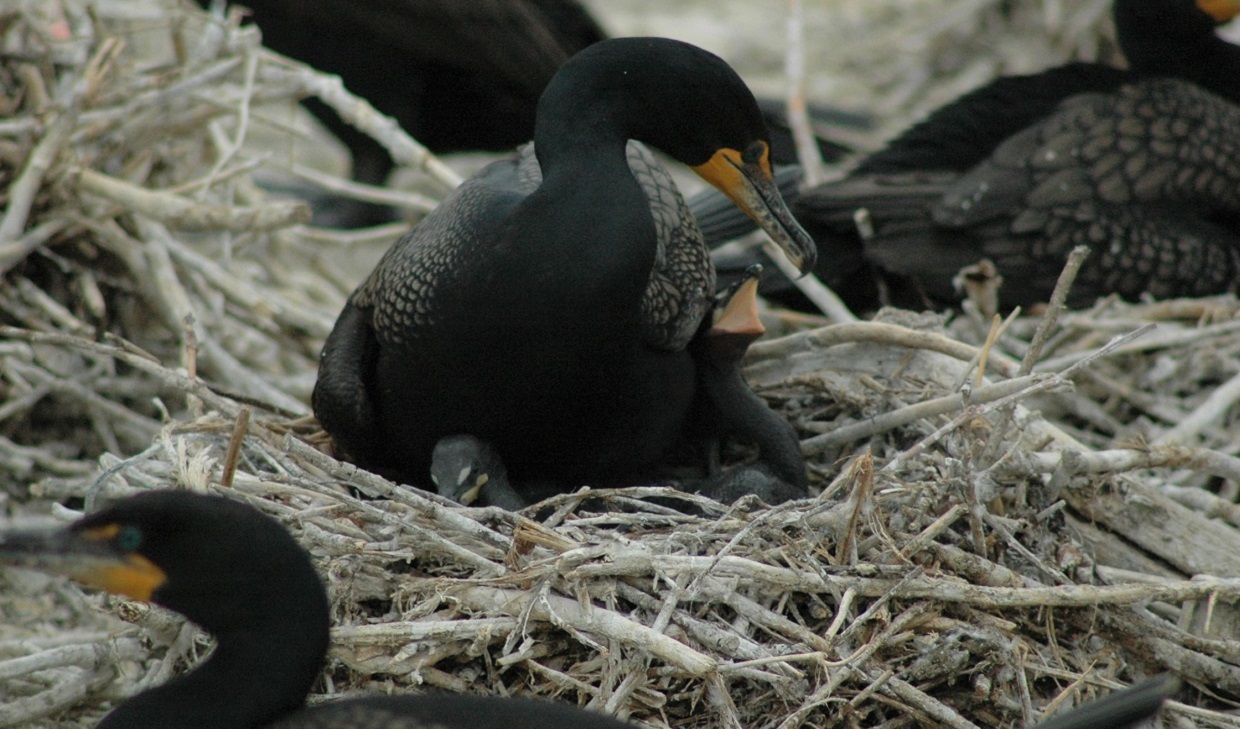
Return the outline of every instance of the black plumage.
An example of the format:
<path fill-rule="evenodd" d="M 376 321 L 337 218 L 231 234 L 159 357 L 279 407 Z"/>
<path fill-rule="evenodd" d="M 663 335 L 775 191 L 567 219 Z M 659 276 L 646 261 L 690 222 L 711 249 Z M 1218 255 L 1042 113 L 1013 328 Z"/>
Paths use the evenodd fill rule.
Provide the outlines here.
<path fill-rule="evenodd" d="M 757 460 L 688 484 L 685 488 L 729 504 L 743 496 L 752 494 L 771 504 L 807 496 L 808 482 L 805 463 L 795 429 L 750 389 L 741 372 L 741 362 L 748 349 L 765 331 L 757 313 L 757 292 L 760 267 L 754 267 L 732 293 L 711 324 L 692 344 L 698 369 L 700 418 L 709 433 L 715 436 L 732 436 L 757 445 Z"/>
<path fill-rule="evenodd" d="M 1034 729 L 1121 729 L 1145 722 L 1156 715 L 1165 700 L 1174 694 L 1180 688 L 1180 681 L 1172 675 L 1163 674 L 1145 680 L 1128 688 L 1115 691 L 1104 697 L 1078 707 L 1038 724 Z"/>
<path fill-rule="evenodd" d="M 532 138 L 536 101 L 550 79 L 569 57 L 607 36 L 592 16 L 576 0 L 360 0 L 344 4 L 322 0 L 247 0 L 242 4 L 262 31 L 265 46 L 341 78 L 350 91 L 368 100 L 380 111 L 395 118 L 403 128 L 434 152 L 508 149 Z M 392 160 L 379 144 L 347 124 L 323 103 L 308 99 L 307 106 L 352 152 L 356 179 L 381 184 L 392 167 Z"/>
<path fill-rule="evenodd" d="M 361 464 L 417 484 L 425 482 L 433 445 L 448 434 L 468 433 L 496 446 L 514 483 L 555 481 L 570 489 L 582 483 L 610 485 L 643 475 L 680 438 L 695 390 L 696 370 L 686 344 L 711 302 L 709 263 L 703 253 L 662 246 L 651 202 L 628 164 L 629 140 L 645 142 L 693 168 L 750 213 L 802 265 L 812 265 L 813 244 L 793 220 L 773 186 L 764 121 L 752 95 L 726 62 L 700 49 L 668 39 L 630 38 L 601 42 L 577 55 L 558 72 L 540 101 L 534 142 L 543 182 L 527 193 L 516 161 L 497 162 L 469 180 L 414 230 L 395 244 L 350 299 L 325 345 L 313 400 L 321 424 Z M 686 247 L 702 246 L 697 234 L 685 237 Z"/>
<path fill-rule="evenodd" d="M 762 268 L 755 266 L 745 280 L 728 292 L 719 308 L 689 345 L 697 367 L 697 397 L 692 418 L 701 425 L 690 427 L 690 434 L 714 444 L 719 437 L 733 436 L 758 446 L 757 460 L 701 479 L 691 478 L 678 484 L 682 488 L 729 504 L 745 495 L 755 495 L 771 505 L 808 495 L 806 467 L 794 429 L 749 388 L 741 372 L 741 362 L 750 344 L 760 338 L 765 330 L 757 313 L 757 277 Z M 497 506 L 516 512 L 530 502 L 513 488 L 502 460 L 493 446 L 469 434 L 442 437 L 433 449 L 430 476 L 440 494 L 464 505 Z M 629 166 L 640 179 L 649 153 L 630 141 Z M 554 492 L 544 484 L 524 484 L 522 490 L 534 500 Z"/>
<path fill-rule="evenodd" d="M 655 264 L 641 301 L 641 316 L 644 326 L 643 337 L 648 344 L 662 349 L 677 350 L 685 348 L 712 305 L 711 294 L 715 289 L 715 275 L 704 240 L 687 203 L 669 172 L 650 149 L 640 142 L 631 140 L 626 144 L 625 157 L 629 170 L 644 194 L 655 229 L 656 252 Z M 529 195 L 542 183 L 542 174 L 533 143 L 520 148 L 517 159 L 517 192 Z"/>
<path fill-rule="evenodd" d="M 879 267 L 911 277 L 932 300 L 951 300 L 946 276 L 983 257 L 992 261 L 1005 282 L 999 292 L 1001 306 L 1025 305 L 1048 299 L 1071 248 L 1082 244 L 1091 250 L 1067 302 L 1084 306 L 1102 294 L 1115 293 L 1125 298 L 1195 296 L 1240 290 L 1240 106 L 1180 80 L 1160 79 L 1130 84 L 1113 93 L 1077 96 L 1063 103 L 1050 118 L 1006 140 L 988 159 L 954 181 L 935 201 L 930 212 L 936 232 L 928 239 L 908 240 L 895 222 L 889 231 L 878 232 L 866 255 Z M 937 277 L 907 264 L 911 246 L 937 265 Z"/>
<path fill-rule="evenodd" d="M 1047 300 L 1071 247 L 1082 243 L 1092 249 L 1068 301 L 1082 306 L 1100 295 L 1116 293 L 1124 297 L 1198 295 L 1235 290 L 1240 276 L 1240 208 L 1234 194 L 1237 170 L 1226 158 L 1235 148 L 1240 117 L 1240 49 L 1215 35 L 1215 24 L 1240 13 L 1240 3 L 1181 0 L 1115 0 L 1114 11 L 1121 46 L 1132 68 L 1125 70 L 1078 62 L 1033 75 L 1002 78 L 939 110 L 863 161 L 844 179 L 803 192 L 789 203 L 833 268 L 818 272 L 856 309 L 871 309 L 883 300 L 904 305 L 951 304 L 961 297 L 952 282 L 960 269 L 988 258 L 1004 280 L 998 299 L 1004 308 Z"/>
<path fill-rule="evenodd" d="M 0 560 L 68 575 L 94 587 L 158 604 L 183 615 L 217 638 L 214 652 L 191 672 L 125 700 L 102 720 L 98 729 L 505 729 L 556 727 L 590 729 L 626 729 L 632 726 L 602 715 L 551 702 L 492 697 L 431 694 L 348 699 L 305 708 L 305 700 L 322 668 L 328 644 L 330 615 L 327 594 L 307 554 L 279 524 L 250 506 L 224 498 L 179 491 L 156 491 L 130 497 L 59 530 L 0 534 Z"/>

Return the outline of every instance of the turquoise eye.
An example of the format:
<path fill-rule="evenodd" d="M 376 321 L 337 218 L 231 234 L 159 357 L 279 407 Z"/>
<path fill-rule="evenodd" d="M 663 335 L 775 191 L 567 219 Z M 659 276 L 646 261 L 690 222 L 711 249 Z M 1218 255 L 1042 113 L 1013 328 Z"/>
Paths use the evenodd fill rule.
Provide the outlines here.
<path fill-rule="evenodd" d="M 129 526 L 124 526 L 117 534 L 115 538 L 115 543 L 119 549 L 125 552 L 130 552 L 136 550 L 142 542 L 142 533 L 137 527 Z"/>
<path fill-rule="evenodd" d="M 760 141 L 755 141 L 748 146 L 744 151 L 742 155 L 743 162 L 751 164 L 758 163 L 766 154 L 767 147 L 765 143 Z"/>

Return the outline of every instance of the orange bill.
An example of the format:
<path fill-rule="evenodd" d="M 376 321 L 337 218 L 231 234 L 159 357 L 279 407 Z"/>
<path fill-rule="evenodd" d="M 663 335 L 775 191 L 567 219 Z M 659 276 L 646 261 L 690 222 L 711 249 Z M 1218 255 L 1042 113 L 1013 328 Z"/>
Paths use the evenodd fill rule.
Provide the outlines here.
<path fill-rule="evenodd" d="M 1228 22 L 1240 14 L 1240 0 L 1197 0 L 1197 4 L 1200 9 L 1212 17 L 1219 24 Z"/>
<path fill-rule="evenodd" d="M 693 168 L 696 173 L 725 194 L 763 229 L 803 274 L 813 269 L 817 253 L 815 242 L 793 217 L 776 186 L 769 158 L 769 147 L 764 141 L 753 142 L 744 152 L 728 148 L 720 149 L 705 163 Z"/>
<path fill-rule="evenodd" d="M 166 580 L 165 572 L 140 554 L 123 552 L 111 542 L 118 530 L 117 524 L 78 531 L 68 528 L 16 531 L 0 534 L 0 563 L 7 563 L 70 577 L 84 584 L 139 600 L 150 600 L 153 594 Z"/>

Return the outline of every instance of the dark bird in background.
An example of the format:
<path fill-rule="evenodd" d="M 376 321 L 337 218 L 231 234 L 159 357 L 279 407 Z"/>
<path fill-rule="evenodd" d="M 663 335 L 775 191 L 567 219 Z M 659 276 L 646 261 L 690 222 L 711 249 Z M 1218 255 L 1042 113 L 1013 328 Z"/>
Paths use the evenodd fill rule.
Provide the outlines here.
<path fill-rule="evenodd" d="M 508 150 L 533 138 L 537 99 L 560 66 L 576 53 L 608 36 L 589 12 L 574 0 L 354 0 L 344 3 L 327 0 L 245 0 L 242 4 L 261 30 L 265 46 L 320 70 L 340 76 L 346 88 L 398 122 L 403 129 L 434 153 Z M 351 150 L 353 179 L 381 186 L 393 168 L 393 160 L 382 146 L 341 119 L 330 107 L 311 97 L 304 105 Z M 794 163 L 795 151 L 781 103 L 766 101 L 761 108 L 777 132 L 771 146 L 775 162 Z M 815 105 L 810 112 L 820 127 L 865 127 L 871 121 L 865 116 Z M 390 217 L 381 207 L 345 206 L 338 222 L 351 225 L 372 224 Z M 826 159 L 838 159 L 849 150 L 820 135 L 819 148 Z"/>
<path fill-rule="evenodd" d="M 337 700 L 306 707 L 305 699 L 322 669 L 329 640 L 330 611 L 327 594 L 308 555 L 279 523 L 244 503 L 181 491 L 154 491 L 131 496 L 62 528 L 0 532 L 0 562 L 66 575 L 91 586 L 135 599 L 149 601 L 181 614 L 211 634 L 218 641 L 215 650 L 191 672 L 125 700 L 102 720 L 98 729 L 475 729 L 631 729 L 633 725 L 560 703 L 524 699 L 427 693 Z M 1160 677 L 1117 692 L 1048 721 L 1044 729 L 1120 729 L 1152 716 L 1179 685 L 1174 678 Z"/>
<path fill-rule="evenodd" d="M 542 181 L 531 190 L 517 159 L 495 163 L 465 183 L 389 251 L 348 301 L 324 347 L 312 403 L 320 422 L 341 448 L 363 465 L 416 485 L 426 483 L 433 448 L 442 437 L 467 433 L 495 446 L 518 490 L 524 482 L 556 481 L 563 488 L 618 485 L 643 477 L 683 435 L 696 390 L 697 368 L 687 346 L 714 302 L 713 272 L 696 226 L 687 232 L 679 192 L 666 212 L 656 216 L 650 195 L 630 166 L 630 139 L 648 144 L 691 167 L 753 217 L 802 269 L 813 265 L 813 243 L 793 220 L 773 184 L 765 122 L 751 93 L 725 61 L 689 44 L 658 38 L 625 38 L 596 43 L 562 67 L 540 100 L 534 143 Z"/>
<path fill-rule="evenodd" d="M 822 184 L 791 199 L 790 208 L 815 239 L 829 268 L 818 272 L 857 311 L 888 302 L 909 306 L 954 304 L 961 296 L 951 283 L 959 270 L 986 258 L 1003 278 L 998 300 L 1004 309 L 1048 300 L 1069 251 L 1078 244 L 1091 248 L 1068 302 L 1080 306 L 1111 292 L 1126 298 L 1201 295 L 1236 290 L 1240 275 L 1240 172 L 1235 158 L 1240 136 L 1240 49 L 1215 35 L 1216 26 L 1240 13 L 1240 1 L 1223 0 L 1115 0 L 1114 13 L 1120 45 L 1131 67 L 1125 71 L 1098 64 L 1072 63 L 1037 74 L 1002 78 L 945 106 L 861 162 L 841 181 Z M 693 208 L 721 210 L 723 205 L 697 200 Z M 709 240 L 715 223 L 702 223 Z M 764 282 L 768 295 L 781 285 Z M 746 265 L 747 259 L 720 268 Z"/>
<path fill-rule="evenodd" d="M 342 3 L 325 0 L 247 0 L 241 3 L 262 32 L 264 45 L 322 71 L 339 75 L 347 88 L 389 116 L 433 152 L 510 149 L 532 138 L 537 98 L 560 66 L 575 53 L 607 36 L 592 16 L 574 0 L 364 0 Z M 304 104 L 352 153 L 354 180 L 381 186 L 394 165 L 384 147 L 346 123 L 324 103 L 312 98 Z"/>

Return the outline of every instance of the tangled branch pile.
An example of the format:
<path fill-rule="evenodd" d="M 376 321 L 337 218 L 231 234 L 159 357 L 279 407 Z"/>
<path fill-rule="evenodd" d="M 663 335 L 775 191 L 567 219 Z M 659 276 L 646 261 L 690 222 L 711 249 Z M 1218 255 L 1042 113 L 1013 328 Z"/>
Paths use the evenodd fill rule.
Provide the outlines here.
<path fill-rule="evenodd" d="M 271 107 L 316 93 L 446 187 L 453 175 L 332 81 L 266 53 L 250 30 L 182 10 L 106 17 L 39 6 L 3 15 L 0 259 L 0 466 L 11 511 L 30 511 L 49 501 L 77 508 L 146 488 L 179 488 L 228 493 L 280 518 L 313 554 L 330 587 L 336 628 L 321 694 L 437 688 L 551 697 L 609 711 L 655 727 L 903 726 L 1013 726 L 1152 672 L 1174 670 L 1192 687 L 1170 715 L 1199 726 L 1236 726 L 1216 695 L 1240 695 L 1240 545 L 1234 403 L 1240 395 L 1240 305 L 1232 298 L 1133 305 L 1112 301 L 1056 319 L 1017 318 L 989 343 L 980 318 L 886 314 L 877 321 L 804 330 L 754 346 L 746 375 L 802 432 L 818 497 L 773 508 L 743 501 L 730 508 L 656 487 L 568 494 L 521 513 L 464 508 L 358 470 L 317 450 L 306 403 L 321 342 L 352 283 L 334 272 L 358 241 L 305 227 L 305 205 L 271 200 L 250 178 L 258 166 L 296 169 L 282 151 L 261 155 L 241 145 L 252 127 L 278 125 Z M 184 669 L 208 649 L 196 630 L 156 610 L 83 593 L 61 583 L 7 570 L 0 598 L 0 726 L 90 726 L 111 702 Z M 653 494 L 690 500 L 701 515 L 690 515 L 640 500 Z"/>

